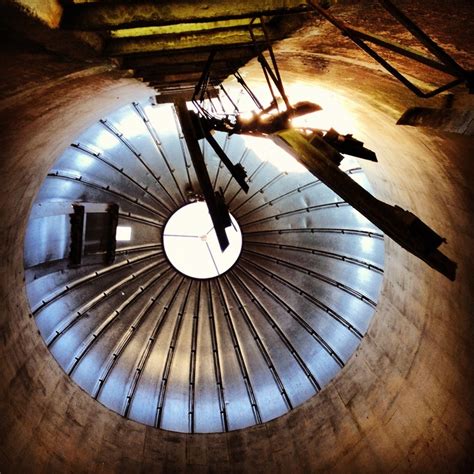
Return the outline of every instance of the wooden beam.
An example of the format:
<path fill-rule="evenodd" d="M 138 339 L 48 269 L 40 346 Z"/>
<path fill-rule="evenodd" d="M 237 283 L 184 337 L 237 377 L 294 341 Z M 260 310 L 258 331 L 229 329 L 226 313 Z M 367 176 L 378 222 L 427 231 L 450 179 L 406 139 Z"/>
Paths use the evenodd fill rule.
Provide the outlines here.
<path fill-rule="evenodd" d="M 145 67 L 134 69 L 134 75 L 137 77 L 143 77 L 143 78 L 167 74 L 190 74 L 203 72 L 206 62 L 175 63 L 170 60 L 167 63 L 159 66 Z M 222 73 L 226 72 L 229 74 L 234 70 L 240 67 L 245 63 L 241 62 L 234 62 L 230 63 L 226 61 L 214 61 L 213 66 L 211 77 L 212 77 L 217 73 Z"/>
<path fill-rule="evenodd" d="M 387 235 L 404 248 L 450 279 L 455 280 L 456 264 L 438 250 L 438 246 L 445 240 L 412 213 L 397 206 L 392 206 L 379 200 L 343 172 L 326 155 L 323 148 L 319 149 L 317 141 L 310 144 L 303 135 L 296 130 L 285 130 L 273 135 L 274 141 L 291 154 L 313 174 L 337 194 Z"/>
<path fill-rule="evenodd" d="M 125 69 L 134 69 L 146 67 L 158 67 L 172 63 L 175 64 L 197 62 L 206 63 L 209 56 L 209 50 L 203 50 L 193 51 L 185 50 L 167 50 L 163 51 L 158 51 L 140 54 L 140 53 L 124 56 L 121 67 Z M 244 63 L 254 57 L 256 53 L 255 48 L 247 45 L 247 46 L 234 47 L 230 46 L 226 47 L 222 47 L 216 52 L 215 61 L 236 61 Z"/>

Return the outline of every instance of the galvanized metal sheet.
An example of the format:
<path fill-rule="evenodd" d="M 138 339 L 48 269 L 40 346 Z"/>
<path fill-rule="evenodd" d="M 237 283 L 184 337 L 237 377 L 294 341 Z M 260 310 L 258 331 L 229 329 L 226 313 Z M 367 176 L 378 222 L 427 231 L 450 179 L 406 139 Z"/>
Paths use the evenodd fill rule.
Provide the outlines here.
<path fill-rule="evenodd" d="M 248 172 L 249 194 L 243 193 L 208 145 L 201 143 L 212 184 L 223 189 L 231 211 L 243 233 L 242 255 L 228 272 L 211 280 L 193 280 L 174 270 L 163 253 L 162 227 L 175 210 L 196 197 L 197 180 L 172 107 L 146 101 L 123 107 L 82 133 L 53 166 L 34 204 L 25 242 L 26 289 L 38 328 L 57 361 L 83 389 L 109 408 L 141 423 L 179 432 L 217 432 L 242 428 L 277 418 L 314 395 L 342 369 L 358 346 L 369 325 L 375 309 L 383 276 L 384 239 L 380 231 L 308 172 L 262 152 L 265 148 L 251 149 L 243 137 L 215 133 L 215 138 L 234 163 L 241 162 Z M 81 266 L 71 266 L 68 261 L 69 219 L 73 203 L 119 204 L 119 226 L 131 228 L 130 240 L 118 240 L 115 262 L 108 266 L 93 256 L 85 256 Z M 365 187 L 370 186 L 356 160 L 343 160 L 343 169 Z"/>

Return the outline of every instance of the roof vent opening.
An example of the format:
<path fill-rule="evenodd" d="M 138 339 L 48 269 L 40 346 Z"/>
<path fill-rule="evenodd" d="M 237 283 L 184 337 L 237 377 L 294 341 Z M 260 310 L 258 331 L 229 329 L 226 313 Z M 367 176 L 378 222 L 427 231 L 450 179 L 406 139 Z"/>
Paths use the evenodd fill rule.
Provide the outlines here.
<path fill-rule="evenodd" d="M 233 266 L 241 253 L 242 245 L 242 234 L 235 218 L 231 216 L 232 225 L 226 229 L 229 245 L 224 252 L 221 251 L 214 227 L 205 202 L 195 202 L 179 208 L 169 219 L 164 229 L 163 238 L 164 249 L 168 259 L 175 269 L 191 278 L 204 279 L 213 278 L 223 274 Z"/>

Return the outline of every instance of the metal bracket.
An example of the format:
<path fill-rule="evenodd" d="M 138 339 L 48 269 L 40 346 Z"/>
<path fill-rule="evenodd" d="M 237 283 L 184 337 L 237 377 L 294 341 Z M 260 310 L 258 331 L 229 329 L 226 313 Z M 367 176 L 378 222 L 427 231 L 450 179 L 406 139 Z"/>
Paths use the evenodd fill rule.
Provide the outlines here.
<path fill-rule="evenodd" d="M 191 115 L 187 108 L 185 101 L 181 99 L 175 102 L 176 109 L 183 133 L 199 183 L 200 187 L 205 199 L 211 217 L 221 250 L 223 251 L 228 247 L 229 243 L 225 229 L 231 225 L 227 208 L 224 201 L 223 195 L 214 191 L 201 150 L 198 143 L 198 139 Z"/>

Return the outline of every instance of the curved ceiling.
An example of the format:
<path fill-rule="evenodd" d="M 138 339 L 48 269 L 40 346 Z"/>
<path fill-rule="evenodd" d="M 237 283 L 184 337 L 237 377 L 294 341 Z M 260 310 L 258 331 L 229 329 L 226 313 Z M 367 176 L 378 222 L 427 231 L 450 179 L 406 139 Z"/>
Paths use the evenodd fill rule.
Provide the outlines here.
<path fill-rule="evenodd" d="M 88 64 L 69 61 L 60 56 L 15 45 L 13 34 L 2 45 L 3 75 L 1 129 L 2 168 L 1 289 L 0 465 L 3 471 L 50 470 L 54 471 L 169 472 L 311 472 L 472 471 L 473 459 L 473 318 L 473 195 L 472 138 L 420 128 L 400 127 L 394 123 L 409 106 L 422 105 L 362 57 L 347 49 L 335 48 L 333 35 L 309 31 L 305 38 L 298 33 L 290 48 L 286 40 L 279 55 L 282 74 L 312 87 L 316 82 L 338 90 L 345 98 L 354 100 L 363 139 L 378 153 L 380 164 L 364 167 L 378 197 L 403 204 L 446 233 L 450 255 L 461 264 L 456 282 L 451 283 L 386 238 L 384 284 L 376 315 L 356 354 L 322 392 L 291 412 L 269 423 L 242 430 L 202 436 L 166 432 L 125 419 L 96 402 L 63 372 L 47 351 L 29 311 L 23 288 L 23 237 L 29 210 L 44 177 L 62 151 L 88 124 L 120 105 L 152 93 L 143 84 Z M 452 52 L 472 56 L 472 2 L 427 2 L 396 0 Z M 370 2 L 338 2 L 346 18 L 383 35 L 390 27 Z M 470 101 L 456 89 L 454 107 L 469 107 Z M 444 107 L 446 103 L 430 100 L 425 106 Z M 72 47 L 70 41 L 54 41 L 55 45 Z M 437 81 L 428 75 L 430 86 Z"/>
<path fill-rule="evenodd" d="M 216 137 L 233 162 L 240 162 L 247 169 L 250 192 L 246 195 L 231 178 L 214 153 L 201 143 L 214 188 L 222 187 L 231 212 L 242 230 L 243 246 L 239 259 L 229 271 L 214 279 L 198 280 L 183 275 L 171 265 L 163 250 L 162 231 L 172 213 L 199 198 L 197 182 L 172 105 L 154 105 L 151 100 L 125 106 L 89 127 L 62 155 L 50 170 L 32 208 L 25 241 L 26 287 L 33 315 L 42 336 L 58 363 L 80 386 L 101 403 L 124 416 L 149 425 L 180 432 L 216 432 L 238 429 L 277 418 L 319 392 L 345 365 L 366 332 L 376 306 L 383 275 L 384 239 L 374 226 L 272 143 L 249 141 L 217 132 Z M 131 231 L 130 240 L 118 240 L 114 262 L 105 263 L 100 231 L 107 206 L 118 205 L 118 225 Z M 84 255 L 80 266 L 70 261 L 71 219 L 76 205 L 83 205 L 86 215 Z M 359 183 L 367 187 L 367 179 L 355 160 L 345 159 L 342 166 Z"/>

